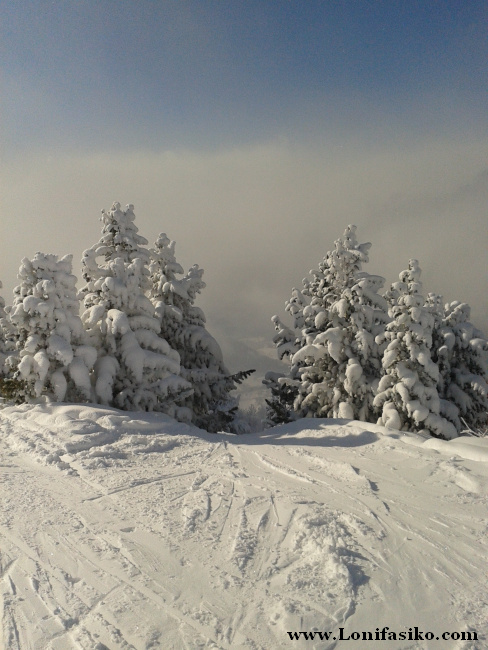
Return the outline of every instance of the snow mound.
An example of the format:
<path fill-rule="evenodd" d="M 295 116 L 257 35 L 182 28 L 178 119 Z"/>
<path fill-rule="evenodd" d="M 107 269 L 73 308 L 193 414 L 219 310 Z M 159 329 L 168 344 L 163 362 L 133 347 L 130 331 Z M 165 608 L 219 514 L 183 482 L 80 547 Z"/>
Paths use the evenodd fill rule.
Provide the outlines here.
<path fill-rule="evenodd" d="M 308 419 L 250 435 L 210 434 L 160 414 L 133 413 L 93 405 L 38 405 L 0 409 L 0 574 L 3 646 L 9 649 L 91 650 L 208 648 L 268 650 L 286 648 L 346 649 L 358 645 L 332 637 L 387 626 L 398 634 L 414 627 L 440 635 L 445 631 L 478 634 L 478 641 L 445 640 L 381 642 L 388 649 L 482 650 L 488 639 L 488 596 L 486 578 L 488 515 L 486 508 L 488 489 L 488 440 L 463 438 L 447 442 L 356 421 Z M 331 631 L 330 640 L 291 640 L 288 631 Z"/>
<path fill-rule="evenodd" d="M 488 442 L 484 439 L 473 437 L 462 437 L 447 441 L 436 439 L 427 440 L 424 444 L 424 448 L 434 449 L 444 454 L 457 456 L 464 459 L 488 463 Z"/>
<path fill-rule="evenodd" d="M 16 435 L 12 437 L 12 447 L 20 451 L 30 451 L 37 459 L 49 464 L 55 464 L 61 469 L 71 468 L 61 457 L 65 454 L 77 454 L 84 452 L 79 459 L 96 457 L 108 459 L 120 457 L 120 453 L 140 453 L 142 449 L 159 450 L 157 440 L 148 437 L 161 432 L 165 425 L 174 433 L 200 432 L 188 425 L 175 422 L 172 418 L 163 414 L 120 411 L 114 408 L 95 405 L 66 404 L 50 406 L 39 405 L 33 406 L 28 405 L 4 408 L 1 413 L 4 420 L 16 425 Z M 130 452 L 120 452 L 121 447 L 128 448 Z M 167 445 L 163 444 L 160 450 L 165 450 Z"/>

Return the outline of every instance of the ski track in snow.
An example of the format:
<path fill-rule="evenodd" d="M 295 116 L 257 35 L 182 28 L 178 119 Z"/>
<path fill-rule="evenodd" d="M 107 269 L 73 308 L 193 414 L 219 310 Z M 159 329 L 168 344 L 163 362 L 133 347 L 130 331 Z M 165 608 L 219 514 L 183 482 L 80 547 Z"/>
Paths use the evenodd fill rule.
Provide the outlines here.
<path fill-rule="evenodd" d="M 211 435 L 160 415 L 127 413 L 97 406 L 59 405 L 6 408 L 0 411 L 0 576 L 2 613 L 1 636 L 5 650 L 60 650 L 246 648 L 266 650 L 283 647 L 328 649 L 361 647 L 361 642 L 290 641 L 286 631 L 317 630 L 373 631 L 386 625 L 399 632 L 414 626 L 435 632 L 476 630 L 480 641 L 380 642 L 362 643 L 370 648 L 480 650 L 488 645 L 487 541 L 488 441 L 459 439 L 447 444 L 358 422 L 307 420 L 248 436 Z"/>

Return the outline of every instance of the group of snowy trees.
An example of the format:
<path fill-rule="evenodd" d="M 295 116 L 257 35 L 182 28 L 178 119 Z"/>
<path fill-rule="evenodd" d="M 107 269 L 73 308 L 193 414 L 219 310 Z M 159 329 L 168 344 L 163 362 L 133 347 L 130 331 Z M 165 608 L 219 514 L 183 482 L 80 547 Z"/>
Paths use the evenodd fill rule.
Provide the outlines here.
<path fill-rule="evenodd" d="M 110 211 L 102 211 L 102 238 L 82 255 L 83 288 L 78 292 L 72 269 L 72 257 L 37 253 L 32 260 L 23 258 L 12 305 L 7 307 L 0 296 L 0 388 L 2 396 L 21 402 L 44 397 L 53 401 L 94 402 L 128 410 L 160 411 L 210 431 L 242 431 L 243 420 L 237 414 L 237 400 L 230 395 L 252 370 L 231 375 L 224 365 L 219 345 L 206 329 L 204 313 L 193 303 L 204 286 L 202 269 L 195 265 L 185 272 L 175 258 L 175 244 L 162 232 L 151 250 L 138 232 L 132 204 L 123 209 L 115 202 Z M 424 431 L 437 437 L 454 438 L 465 428 L 475 430 L 486 427 L 488 406 L 488 341 L 470 322 L 470 306 L 457 301 L 443 306 L 441 297 L 434 294 L 423 295 L 418 262 L 413 259 L 388 291 L 381 293 L 385 279 L 363 271 L 371 244 L 358 244 L 355 226 L 350 226 L 299 290 L 295 289 L 285 307 L 294 320 L 291 329 L 274 315 L 278 356 L 288 362 L 288 373 L 267 373 L 264 383 L 269 387 L 268 420 L 272 425 L 304 417 L 333 417 L 375 422 L 397 429 Z"/>
<path fill-rule="evenodd" d="M 381 294 L 385 279 L 362 271 L 362 264 L 368 262 L 369 244 L 358 244 L 355 226 L 349 226 L 309 279 L 304 279 L 302 291 L 294 289 L 285 309 L 293 316 L 293 328 L 287 327 L 277 316 L 273 316 L 276 332 L 274 339 L 279 358 L 288 362 L 289 369 L 286 374 L 268 373 L 264 382 L 272 392 L 268 401 L 268 420 L 275 424 L 305 417 L 346 418 L 378 423 L 396 429 L 423 431 L 437 437 L 451 439 L 468 427 L 474 430 L 486 427 L 488 406 L 488 341 L 469 321 L 470 311 L 468 304 L 454 302 L 443 306 L 441 297 L 435 294 L 423 295 L 418 261 L 413 259 L 388 291 Z"/>
<path fill-rule="evenodd" d="M 102 212 L 102 236 L 99 242 L 84 252 L 82 262 L 83 288 L 78 293 L 70 255 L 63 257 L 39 253 L 31 260 L 23 258 L 19 273 L 20 284 L 14 289 L 14 303 L 8 308 L 0 298 L 0 374 L 2 394 L 19 402 L 42 397 L 55 401 L 95 402 L 128 410 L 160 411 L 210 431 L 239 431 L 236 399 L 230 394 L 251 371 L 230 375 L 224 364 L 219 346 L 206 329 L 204 313 L 194 305 L 195 297 L 206 286 L 202 279 L 203 270 L 194 265 L 186 274 L 175 258 L 175 243 L 162 233 L 151 250 L 147 248 L 148 241 L 138 234 L 132 204 L 122 210 L 119 203 L 114 203 L 111 210 Z"/>

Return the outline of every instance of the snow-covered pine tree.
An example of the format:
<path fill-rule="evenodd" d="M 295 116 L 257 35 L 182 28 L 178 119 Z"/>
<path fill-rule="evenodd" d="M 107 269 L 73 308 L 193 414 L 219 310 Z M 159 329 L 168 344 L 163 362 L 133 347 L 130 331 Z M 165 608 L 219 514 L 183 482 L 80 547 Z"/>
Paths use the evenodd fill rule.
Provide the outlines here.
<path fill-rule="evenodd" d="M 298 389 L 296 385 L 290 381 L 290 378 L 286 374 L 269 371 L 265 375 L 265 377 L 262 383 L 269 389 L 271 394 L 269 398 L 265 400 L 267 406 L 266 411 L 266 426 L 270 427 L 294 421 L 297 417 L 293 408 L 293 405 L 297 395 Z"/>
<path fill-rule="evenodd" d="M 5 302 L 2 296 L 0 296 L 0 398 L 7 400 L 19 400 L 19 393 L 23 387 L 23 383 L 13 378 L 14 369 L 14 365 L 17 360 L 15 356 L 15 333 L 11 322 L 9 313 L 10 307 L 5 308 Z M 0 281 L 0 289 L 3 285 Z"/>
<path fill-rule="evenodd" d="M 98 350 L 99 356 L 95 366 L 95 396 L 99 402 L 127 410 L 162 411 L 179 419 L 189 420 L 190 414 L 181 404 L 192 391 L 191 386 L 180 374 L 180 356 L 160 334 L 160 324 L 151 301 L 145 294 L 151 287 L 148 268 L 150 257 L 146 239 L 138 234 L 132 204 L 122 210 L 119 203 L 114 203 L 110 211 L 102 211 L 102 236 L 98 243 L 83 253 L 82 270 L 86 285 L 83 290 L 85 310 L 82 317 L 91 341 Z"/>
<path fill-rule="evenodd" d="M 301 370 L 301 385 L 294 408 L 303 416 L 326 417 L 338 417 L 371 421 L 373 414 L 373 398 L 380 374 L 380 363 L 374 338 L 383 330 L 388 317 L 386 301 L 377 293 L 384 283 L 384 278 L 361 271 L 362 264 L 368 261 L 369 243 L 361 244 L 357 242 L 355 226 L 349 226 L 342 237 L 335 242 L 335 249 L 327 254 L 321 269 L 323 277 L 316 277 L 304 293 L 313 295 L 311 305 L 318 304 L 324 309 L 318 312 L 314 320 L 315 328 L 322 329 L 312 338 L 308 327 L 307 338 L 310 342 L 293 356 L 292 363 L 314 360 Z"/>
<path fill-rule="evenodd" d="M 271 319 L 275 327 L 276 333 L 273 338 L 279 359 L 288 363 L 290 367 L 288 373 L 267 372 L 263 383 L 271 392 L 270 398 L 266 400 L 267 408 L 267 424 L 271 426 L 292 421 L 302 416 L 296 409 L 296 401 L 301 385 L 301 372 L 306 363 L 305 359 L 292 360 L 295 354 L 312 342 L 317 334 L 326 330 L 331 325 L 328 308 L 333 300 L 332 290 L 334 282 L 332 270 L 332 252 L 328 252 L 316 270 L 309 271 L 312 278 L 304 278 L 302 291 L 293 287 L 291 298 L 285 304 L 285 309 L 293 319 L 293 330 L 284 324 L 278 316 L 274 315 Z"/>
<path fill-rule="evenodd" d="M 8 353 L 8 349 L 6 329 L 5 325 L 7 320 L 7 314 L 5 310 L 5 301 L 1 295 L 0 297 L 0 377 L 4 376 L 6 371 L 5 363 Z M 0 280 L 0 290 L 3 286 Z"/>
<path fill-rule="evenodd" d="M 389 293 L 392 304 L 390 311 L 391 322 L 386 326 L 386 331 L 377 337 L 377 343 L 385 348 L 382 360 L 383 372 L 373 404 L 381 413 L 378 423 L 392 428 L 417 431 L 425 431 L 434 436 L 449 439 L 457 436 L 455 426 L 441 415 L 441 404 L 437 388 L 439 373 L 438 365 L 431 359 L 432 337 L 434 326 L 434 316 L 430 305 L 425 306 L 426 302 L 421 292 L 422 286 L 420 280 L 421 270 L 417 260 L 411 259 L 407 270 L 400 273 L 400 282 L 395 283 Z"/>
<path fill-rule="evenodd" d="M 446 415 L 455 425 L 459 434 L 467 426 L 474 431 L 486 428 L 488 416 L 488 342 L 484 334 L 470 323 L 470 307 L 465 303 L 455 301 L 445 305 L 442 321 L 438 329 L 433 351 L 440 370 L 438 389 L 440 397 L 450 407 Z"/>
<path fill-rule="evenodd" d="M 12 398 L 27 399 L 45 396 L 55 401 L 89 401 L 91 397 L 90 371 L 96 359 L 96 349 L 86 344 L 84 329 L 79 314 L 80 305 L 76 289 L 76 278 L 72 273 L 72 255 L 66 255 L 60 259 L 55 255 L 37 253 L 32 260 L 24 258 L 19 271 L 20 284 L 14 289 L 14 300 L 9 320 L 14 327 L 16 335 L 16 353 L 8 360 L 12 362 L 11 375 L 14 388 Z"/>
<path fill-rule="evenodd" d="M 289 402 L 291 391 L 296 391 L 293 407 L 296 417 L 341 417 L 371 420 L 374 390 L 380 375 L 380 363 L 376 348 L 375 337 L 382 331 L 387 320 L 386 301 L 378 293 L 384 282 L 383 278 L 362 272 L 362 264 L 368 261 L 368 251 L 371 244 L 358 244 L 355 226 L 347 226 L 343 236 L 336 241 L 334 250 L 327 253 L 317 271 L 311 271 L 312 279 L 305 279 L 302 293 L 295 290 L 286 308 L 294 316 L 295 336 L 274 316 L 277 333 L 274 340 L 277 346 L 290 361 L 289 376 L 272 378 L 267 382 L 275 396 L 267 402 L 278 418 Z"/>
<path fill-rule="evenodd" d="M 291 366 L 289 374 L 273 372 L 267 372 L 263 383 L 271 392 L 270 398 L 265 400 L 267 405 L 266 414 L 266 426 L 272 426 L 293 421 L 297 417 L 293 407 L 300 383 L 298 370 L 298 366 Z M 293 330 L 282 323 L 281 319 L 276 315 L 272 317 L 276 332 L 273 341 L 277 349 L 278 359 L 289 363 L 292 355 L 300 349 L 301 329 L 303 325 L 303 307 L 306 303 L 301 293 L 293 288 L 291 300 L 286 303 L 286 309 L 291 312 L 294 317 L 295 330 Z"/>
<path fill-rule="evenodd" d="M 450 373 L 450 367 L 446 353 L 445 341 L 443 327 L 444 323 L 445 309 L 442 296 L 435 293 L 429 293 L 426 299 L 425 306 L 433 316 L 432 344 L 431 349 L 431 357 L 433 361 L 437 366 L 439 370 L 439 375 L 437 383 L 437 388 L 440 401 L 440 414 L 452 423 L 458 433 L 462 430 L 462 425 L 459 410 L 454 402 L 446 398 L 446 382 Z"/>
<path fill-rule="evenodd" d="M 238 430 L 239 424 L 235 418 L 238 404 L 236 398 L 230 394 L 241 380 L 240 373 L 232 377 L 224 364 L 222 353 L 217 342 L 206 329 L 204 312 L 194 304 L 196 297 L 206 285 L 202 279 L 203 270 L 196 265 L 192 266 L 186 274 L 175 258 L 175 242 L 170 240 L 165 233 L 161 233 L 151 250 L 150 273 L 152 284 L 149 294 L 154 305 L 161 325 L 161 334 L 179 354 L 181 359 L 181 375 L 192 385 L 193 393 L 186 398 L 185 405 L 192 413 L 192 420 L 195 425 L 212 432 Z"/>

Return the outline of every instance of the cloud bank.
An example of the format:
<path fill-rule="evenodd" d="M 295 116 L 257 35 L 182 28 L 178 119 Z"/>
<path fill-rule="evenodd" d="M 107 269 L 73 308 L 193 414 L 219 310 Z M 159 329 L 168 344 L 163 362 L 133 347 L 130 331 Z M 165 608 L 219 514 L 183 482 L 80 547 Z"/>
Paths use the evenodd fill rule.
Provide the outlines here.
<path fill-rule="evenodd" d="M 278 367 L 273 357 L 271 315 L 281 313 L 293 287 L 321 260 L 348 223 L 356 223 L 360 241 L 371 241 L 370 263 L 365 270 L 385 276 L 388 283 L 393 282 L 412 256 L 418 258 L 423 271 L 424 290 L 441 293 L 447 301 L 457 299 L 471 303 L 473 323 L 488 331 L 486 290 L 488 167 L 486 163 L 486 138 L 453 134 L 425 137 L 408 137 L 399 133 L 375 143 L 374 138 L 340 137 L 337 133 L 329 143 L 299 142 L 287 139 L 214 151 L 173 150 L 158 153 L 145 150 L 51 155 L 47 150 L 5 162 L 2 177 L 2 210 L 5 226 L 0 244 L 3 296 L 9 303 L 21 257 L 34 255 L 36 251 L 61 254 L 73 253 L 77 276 L 82 252 L 100 238 L 99 212 L 115 201 L 134 203 L 139 231 L 152 243 L 160 231 L 177 241 L 177 259 L 185 268 L 195 263 L 204 268 L 207 285 L 199 301 L 207 316 L 209 328 L 221 344 L 231 371 L 258 365 L 257 386 L 265 369 Z"/>

